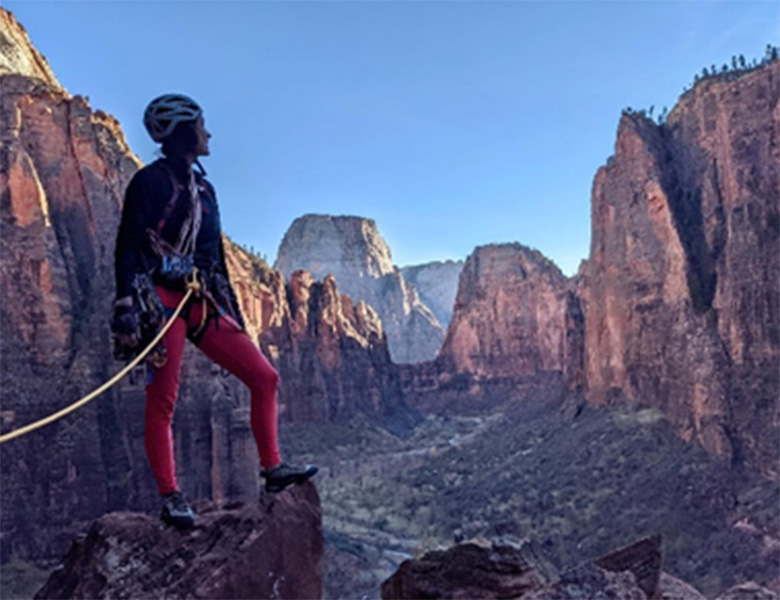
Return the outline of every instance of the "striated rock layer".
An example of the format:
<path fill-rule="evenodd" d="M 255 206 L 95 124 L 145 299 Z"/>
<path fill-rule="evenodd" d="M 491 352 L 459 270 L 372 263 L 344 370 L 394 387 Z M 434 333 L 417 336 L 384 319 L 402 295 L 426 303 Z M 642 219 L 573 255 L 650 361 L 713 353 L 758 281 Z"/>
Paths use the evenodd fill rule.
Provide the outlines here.
<path fill-rule="evenodd" d="M 286 233 L 280 245 L 275 266 L 288 278 L 296 270 L 307 270 L 318 280 L 332 274 L 341 291 L 356 300 L 363 300 L 374 308 L 382 321 L 393 361 L 397 363 L 414 363 L 433 359 L 440 348 L 444 333 L 434 314 L 420 299 L 414 287 L 407 284 L 400 270 L 393 265 L 390 250 L 378 231 L 374 220 L 358 217 L 318 215 L 306 215 L 295 220 Z"/>
<path fill-rule="evenodd" d="M 309 482 L 274 497 L 265 495 L 259 504 L 237 505 L 219 509 L 203 505 L 198 512 L 196 528 L 185 533 L 163 525 L 159 520 L 137 513 L 110 513 L 94 522 L 85 537 L 74 542 L 61 567 L 53 573 L 34 597 L 45 599 L 94 598 L 320 598 L 323 591 L 319 566 L 323 553 L 323 542 L 320 503 L 315 487 Z"/>
<path fill-rule="evenodd" d="M 595 176 L 592 200 L 592 244 L 585 290 L 585 376 L 590 400 L 598 404 L 622 396 L 661 408 L 686 439 L 698 439 L 710 453 L 738 464 L 746 462 L 777 478 L 780 453 L 778 446 L 780 363 L 780 151 L 777 141 L 780 125 L 780 62 L 776 61 L 733 79 L 706 79 L 684 96 L 661 127 L 641 116 L 627 114 L 621 119 L 615 154 Z"/>

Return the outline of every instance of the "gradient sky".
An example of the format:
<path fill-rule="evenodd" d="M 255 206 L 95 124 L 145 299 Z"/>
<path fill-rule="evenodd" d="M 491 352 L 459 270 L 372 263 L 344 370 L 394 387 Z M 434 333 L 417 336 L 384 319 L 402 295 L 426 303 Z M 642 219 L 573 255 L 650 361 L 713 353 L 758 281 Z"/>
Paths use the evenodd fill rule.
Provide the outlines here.
<path fill-rule="evenodd" d="M 375 219 L 399 266 L 436 260 L 464 258 L 479 244 L 517 241 L 539 249 L 570 275 L 589 253 L 591 184 L 596 171 L 612 152 L 621 108 L 673 107 L 682 90 L 704 66 L 729 64 L 734 53 L 760 59 L 766 44 L 780 40 L 780 0 L 558 1 L 286 1 L 282 2 L 172 1 L 1 1 L 16 16 L 69 92 L 89 96 L 91 106 L 117 116 L 132 149 L 147 163 L 155 159 L 155 147 L 142 127 L 141 114 L 150 99 L 169 90 L 189 94 L 204 106 L 213 154 L 203 161 L 220 199 L 224 230 L 235 242 L 250 245 L 273 261 L 283 235 L 294 218 L 306 213 L 351 214 Z"/>

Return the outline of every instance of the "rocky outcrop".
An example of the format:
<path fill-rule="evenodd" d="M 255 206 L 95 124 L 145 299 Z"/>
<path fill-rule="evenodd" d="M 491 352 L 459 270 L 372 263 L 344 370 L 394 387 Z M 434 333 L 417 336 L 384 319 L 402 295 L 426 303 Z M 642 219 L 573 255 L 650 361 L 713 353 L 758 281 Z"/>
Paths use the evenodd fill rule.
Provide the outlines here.
<path fill-rule="evenodd" d="M 405 280 L 416 288 L 421 301 L 433 312 L 442 327 L 446 330 L 452 317 L 452 313 L 458 286 L 459 277 L 465 261 L 448 260 L 403 267 L 401 269 L 401 273 Z"/>
<path fill-rule="evenodd" d="M 449 373 L 467 373 L 481 378 L 530 376 L 545 371 L 566 371 L 569 363 L 576 362 L 574 356 L 582 351 L 580 347 L 570 345 L 579 338 L 567 335 L 567 327 L 579 327 L 581 318 L 576 313 L 577 300 L 567 279 L 554 264 L 538 252 L 517 244 L 479 246 L 468 258 L 461 274 L 453 315 L 438 361 Z"/>
<path fill-rule="evenodd" d="M 657 597 L 672 587 L 669 582 L 674 578 L 664 578 L 666 589 L 661 589 L 661 560 L 660 537 L 643 540 L 631 546 L 592 562 L 570 569 L 559 575 L 529 540 L 515 541 L 508 538 L 491 541 L 479 540 L 463 543 L 447 550 L 430 552 L 419 559 L 405 561 L 394 575 L 382 585 L 382 598 L 388 600 L 412 598 L 517 598 L 523 600 L 613 598 L 643 600 Z M 686 585 L 681 582 L 674 589 L 681 589 Z"/>
<path fill-rule="evenodd" d="M 288 278 L 295 270 L 306 270 L 319 280 L 330 274 L 334 276 L 340 290 L 355 300 L 363 300 L 374 308 L 382 321 L 393 361 L 397 363 L 412 363 L 433 359 L 441 346 L 443 330 L 430 309 L 420 300 L 414 287 L 408 285 L 400 271 L 393 265 L 390 250 L 380 234 L 373 220 L 357 217 L 318 215 L 306 215 L 295 220 L 286 233 L 280 245 L 275 266 Z"/>
<path fill-rule="evenodd" d="M 429 552 L 418 559 L 407 560 L 402 563 L 397 572 L 382 584 L 382 599 L 387 600 L 426 598 L 522 598 L 529 593 L 543 588 L 555 580 L 555 572 L 529 540 L 516 541 L 508 539 L 494 541 L 476 540 L 459 544 L 449 549 Z"/>
<path fill-rule="evenodd" d="M 25 29 L 16 19 L 12 13 L 0 7 L 0 75 L 17 74 L 39 80 L 53 89 L 61 92 L 65 91 L 53 73 L 45 57 L 39 53 L 31 43 Z"/>
<path fill-rule="evenodd" d="M 35 597 L 43 599 L 97 598 L 319 598 L 322 594 L 322 581 L 318 566 L 323 554 L 323 540 L 319 497 L 314 486 L 308 483 L 276 496 L 265 495 L 259 504 L 235 505 L 222 508 L 204 505 L 198 510 L 196 528 L 185 533 L 165 526 L 157 519 L 139 513 L 110 513 L 94 522 L 85 537 L 75 540 L 59 569 L 55 571 Z"/>
<path fill-rule="evenodd" d="M 281 374 L 280 409 L 282 418 L 292 421 L 345 421 L 361 413 L 377 424 L 399 434 L 408 432 L 420 418 L 406 404 L 402 395 L 397 366 L 392 364 L 382 331 L 382 323 L 373 308 L 361 300 L 355 303 L 346 295 L 339 294 L 334 277 L 329 276 L 317 283 L 307 271 L 295 271 L 288 285 L 284 320 L 264 330 L 259 343 Z"/>
<path fill-rule="evenodd" d="M 661 408 L 684 438 L 698 440 L 712 454 L 731 462 L 750 464 L 777 478 L 780 450 L 777 443 L 780 340 L 780 148 L 776 142 L 780 124 L 780 62 L 775 61 L 733 79 L 709 78 L 684 95 L 662 126 L 634 113 L 622 117 L 614 155 L 595 177 L 592 199 L 592 244 L 585 291 L 585 376 L 590 400 L 599 404 L 621 396 Z"/>

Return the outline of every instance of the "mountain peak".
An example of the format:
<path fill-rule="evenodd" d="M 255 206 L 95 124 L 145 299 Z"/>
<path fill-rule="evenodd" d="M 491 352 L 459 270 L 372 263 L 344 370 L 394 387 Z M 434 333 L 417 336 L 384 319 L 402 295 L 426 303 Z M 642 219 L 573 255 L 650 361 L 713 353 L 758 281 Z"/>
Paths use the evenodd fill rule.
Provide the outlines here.
<path fill-rule="evenodd" d="M 25 29 L 10 11 L 0 8 L 0 75 L 21 75 L 40 80 L 59 91 L 66 92 L 51 69 L 45 57 L 33 46 Z"/>

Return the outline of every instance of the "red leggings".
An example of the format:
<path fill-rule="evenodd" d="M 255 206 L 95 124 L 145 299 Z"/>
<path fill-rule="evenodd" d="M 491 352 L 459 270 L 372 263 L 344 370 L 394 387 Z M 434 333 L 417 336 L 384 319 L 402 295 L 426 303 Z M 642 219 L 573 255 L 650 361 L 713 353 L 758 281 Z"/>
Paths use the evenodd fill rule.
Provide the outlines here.
<path fill-rule="evenodd" d="M 281 462 L 277 434 L 277 372 L 246 333 L 230 316 L 219 316 L 218 326 L 213 318 L 196 346 L 211 359 L 237 377 L 250 388 L 251 395 L 250 419 L 262 466 L 268 470 Z M 191 309 L 186 321 L 181 315 L 167 332 L 162 341 L 167 351 L 167 359 L 163 367 L 154 370 L 152 380 L 146 388 L 145 447 L 150 464 L 161 494 L 167 494 L 178 490 L 175 467 L 171 426 L 178 390 L 181 363 L 188 325 L 195 328 L 201 321 L 203 306 L 200 301 L 191 300 Z M 164 307 L 175 308 L 183 297 L 184 293 L 156 287 Z"/>

